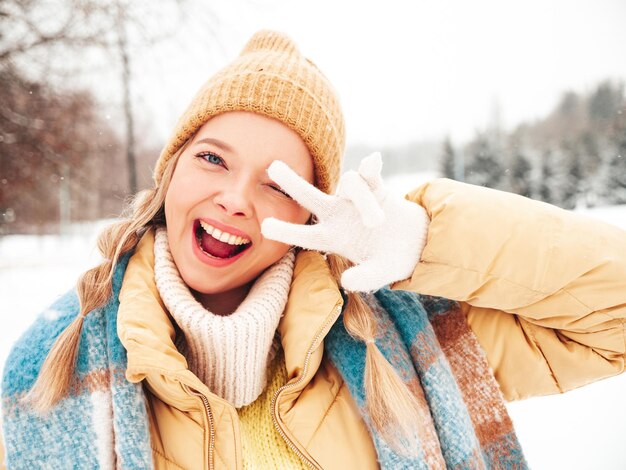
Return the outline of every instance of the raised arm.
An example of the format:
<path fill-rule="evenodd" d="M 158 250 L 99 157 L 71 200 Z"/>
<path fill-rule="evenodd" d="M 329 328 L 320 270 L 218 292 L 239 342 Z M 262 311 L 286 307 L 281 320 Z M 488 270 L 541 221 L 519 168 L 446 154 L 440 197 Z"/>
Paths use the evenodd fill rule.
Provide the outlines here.
<path fill-rule="evenodd" d="M 550 205 L 512 194 L 438 178 L 408 194 L 406 198 L 424 206 L 431 220 L 426 245 L 411 278 L 394 284 L 393 287 L 460 301 L 471 327 L 485 351 L 506 399 L 515 400 L 531 396 L 562 392 L 624 371 L 626 348 L 626 232 L 610 225 Z"/>

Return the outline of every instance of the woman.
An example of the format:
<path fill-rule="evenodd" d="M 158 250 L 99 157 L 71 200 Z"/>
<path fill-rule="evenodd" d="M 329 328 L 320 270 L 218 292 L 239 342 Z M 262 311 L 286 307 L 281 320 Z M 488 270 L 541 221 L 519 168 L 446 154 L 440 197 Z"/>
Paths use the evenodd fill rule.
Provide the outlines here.
<path fill-rule="evenodd" d="M 318 69 L 282 34 L 262 30 L 251 39 L 238 58 L 206 82 L 182 117 L 156 165 L 155 188 L 138 197 L 131 215 L 102 234 L 99 245 L 106 261 L 83 275 L 75 289 L 47 310 L 15 346 L 5 368 L 3 384 L 3 425 L 8 467 L 235 468 L 527 468 L 503 401 L 565 391 L 624 371 L 626 248 L 622 231 L 522 197 L 445 180 L 434 180 L 398 201 L 387 195 L 380 179 L 380 156 L 367 157 L 357 171 L 338 176 L 344 144 L 343 118 L 334 90 Z"/>

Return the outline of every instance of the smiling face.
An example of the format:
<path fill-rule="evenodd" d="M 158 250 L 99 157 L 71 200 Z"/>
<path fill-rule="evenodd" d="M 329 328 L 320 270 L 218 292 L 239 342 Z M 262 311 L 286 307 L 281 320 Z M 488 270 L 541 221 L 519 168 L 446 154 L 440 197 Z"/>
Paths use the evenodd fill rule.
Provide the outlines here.
<path fill-rule="evenodd" d="M 263 271 L 282 257 L 290 247 L 282 243 L 264 238 L 260 230 L 261 222 L 268 217 L 275 217 L 290 222 L 304 224 L 311 214 L 281 191 L 277 184 L 270 179 L 266 171 L 272 160 L 282 160 L 307 181 L 313 183 L 314 175 L 313 162 L 307 147 L 298 134 L 279 121 L 258 114 L 237 111 L 225 113 L 212 118 L 201 127 L 179 158 L 165 198 L 165 210 L 168 238 L 171 252 L 182 278 L 203 305 L 218 314 L 230 314 L 244 298 L 253 282 Z"/>

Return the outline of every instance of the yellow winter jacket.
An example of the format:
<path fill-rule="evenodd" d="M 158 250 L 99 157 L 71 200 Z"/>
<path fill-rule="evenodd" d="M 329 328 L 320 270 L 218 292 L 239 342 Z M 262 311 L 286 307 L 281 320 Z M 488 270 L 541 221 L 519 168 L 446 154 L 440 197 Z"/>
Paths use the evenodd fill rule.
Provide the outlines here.
<path fill-rule="evenodd" d="M 410 279 L 396 283 L 393 287 L 458 300 L 486 355 L 507 401 L 562 392 L 623 372 L 626 355 L 626 231 L 545 204 L 514 195 L 438 178 L 410 193 L 406 198 L 424 206 L 431 218 L 427 241 L 422 257 Z M 147 393 L 154 462 L 157 469 L 241 469 L 242 463 L 240 431 L 237 412 L 231 405 L 215 395 L 187 369 L 185 358 L 174 348 L 174 324 L 160 301 L 153 278 L 153 236 L 147 233 L 130 261 L 119 298 L 118 333 L 128 352 L 127 378 L 134 382 L 143 381 Z M 280 434 L 299 457 L 316 469 L 377 468 L 376 454 L 368 432 L 337 370 L 323 357 L 323 339 L 341 310 L 342 298 L 321 254 L 305 251 L 298 253 L 286 310 L 279 327 L 289 381 L 274 396 L 271 415 Z"/>

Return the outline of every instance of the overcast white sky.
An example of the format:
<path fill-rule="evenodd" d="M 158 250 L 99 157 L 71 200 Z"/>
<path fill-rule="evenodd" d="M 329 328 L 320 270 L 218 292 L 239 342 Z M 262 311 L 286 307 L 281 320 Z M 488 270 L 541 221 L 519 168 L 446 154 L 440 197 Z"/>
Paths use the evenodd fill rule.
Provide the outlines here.
<path fill-rule="evenodd" d="M 626 0 L 540 0 L 510 1 L 497 0 L 379 1 L 336 1 L 238 0 L 213 7 L 222 18 L 222 49 L 191 48 L 164 53 L 159 50 L 158 67 L 145 65 L 134 97 L 154 111 L 141 119 L 142 123 L 149 124 L 160 138 L 164 138 L 197 89 L 209 75 L 235 56 L 253 32 L 261 28 L 279 29 L 293 36 L 302 51 L 322 69 L 339 90 L 347 121 L 348 143 L 364 142 L 379 146 L 415 140 L 439 139 L 448 133 L 458 142 L 470 138 L 477 128 L 483 128 L 493 121 L 497 108 L 505 127 L 546 114 L 565 90 L 588 91 L 605 78 L 626 81 Z"/>

